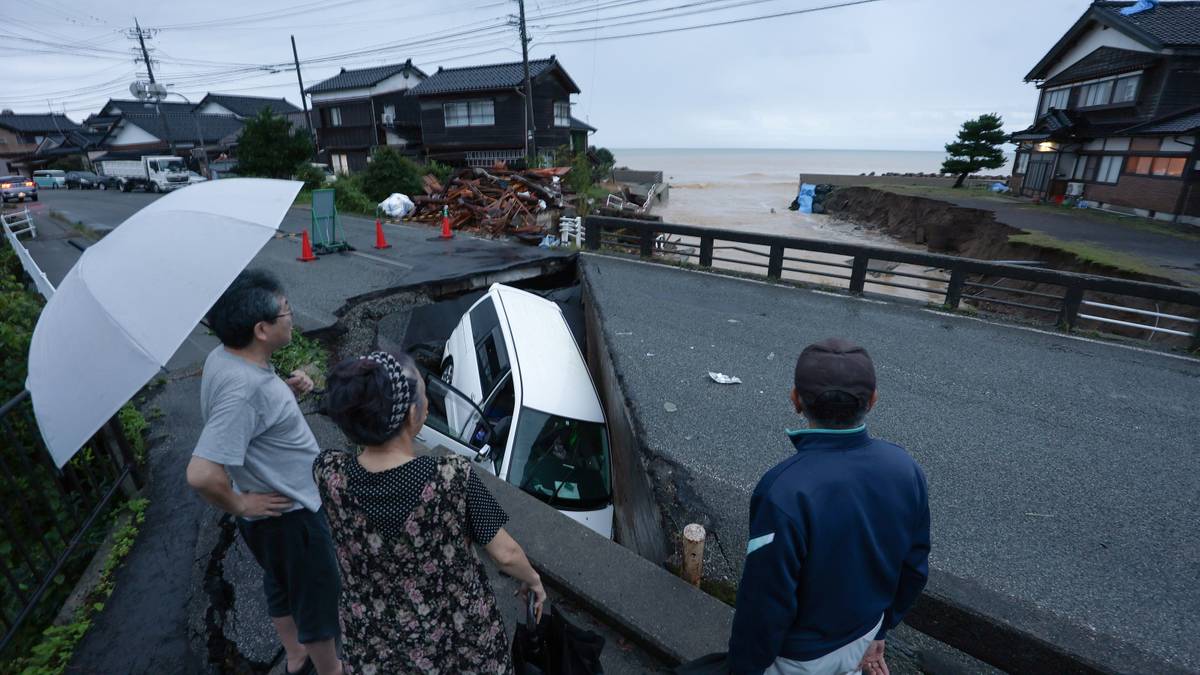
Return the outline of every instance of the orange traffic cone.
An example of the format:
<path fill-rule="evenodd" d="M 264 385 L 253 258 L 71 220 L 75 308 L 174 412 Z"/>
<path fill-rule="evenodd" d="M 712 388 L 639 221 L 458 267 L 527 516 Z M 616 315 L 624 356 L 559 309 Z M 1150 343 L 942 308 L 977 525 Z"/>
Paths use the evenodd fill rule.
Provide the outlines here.
<path fill-rule="evenodd" d="M 302 255 L 297 260 L 304 262 L 316 261 L 317 257 L 314 255 L 308 232 L 307 230 L 302 230 Z"/>
<path fill-rule="evenodd" d="M 376 242 L 374 246 L 375 249 L 386 249 L 391 247 L 391 245 L 387 243 L 382 227 L 381 219 L 377 218 L 376 221 Z"/>
<path fill-rule="evenodd" d="M 448 216 L 444 213 L 441 220 L 441 230 L 440 239 L 452 239 L 454 236 L 451 230 L 450 220 Z"/>

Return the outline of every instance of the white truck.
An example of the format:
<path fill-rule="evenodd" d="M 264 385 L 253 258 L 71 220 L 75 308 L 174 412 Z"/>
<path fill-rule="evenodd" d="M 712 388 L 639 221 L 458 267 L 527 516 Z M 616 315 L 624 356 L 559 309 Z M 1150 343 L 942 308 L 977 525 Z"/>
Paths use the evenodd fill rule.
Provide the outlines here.
<path fill-rule="evenodd" d="M 97 163 L 100 173 L 118 178 L 118 188 L 124 192 L 140 188 L 150 192 L 167 192 L 188 186 L 190 182 L 187 166 L 181 157 L 168 155 L 169 156 L 143 156 L 140 160 L 102 160 Z"/>

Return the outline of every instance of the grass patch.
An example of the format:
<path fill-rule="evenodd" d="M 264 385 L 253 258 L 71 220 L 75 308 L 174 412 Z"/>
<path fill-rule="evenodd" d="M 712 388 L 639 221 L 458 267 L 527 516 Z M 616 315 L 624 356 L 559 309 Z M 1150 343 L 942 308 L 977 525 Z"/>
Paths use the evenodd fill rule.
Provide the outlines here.
<path fill-rule="evenodd" d="M 42 633 L 41 639 L 30 651 L 29 655 L 19 658 L 4 668 L 4 672 L 25 675 L 58 675 L 64 672 L 72 657 L 75 647 L 90 628 L 93 617 L 103 609 L 114 588 L 114 576 L 117 569 L 131 550 L 144 519 L 148 500 L 143 498 L 129 501 L 124 506 L 124 512 L 117 517 L 124 522 L 113 532 L 113 545 L 103 565 L 98 582 L 76 610 L 71 623 L 47 627 Z"/>
<path fill-rule="evenodd" d="M 700 590 L 711 596 L 732 607 L 736 606 L 737 584 L 718 579 L 701 578 Z M 677 576 L 681 576 L 680 567 L 672 563 L 667 563 L 666 566 L 671 573 Z"/>
<path fill-rule="evenodd" d="M 1143 259 L 1085 242 L 1066 241 L 1041 233 L 1026 233 L 1009 235 L 1009 243 L 1026 245 L 1062 251 L 1070 254 L 1081 261 L 1137 274 L 1162 278 L 1169 277 L 1168 271 Z"/>
<path fill-rule="evenodd" d="M 314 382 L 316 388 L 323 389 L 325 385 L 325 376 L 328 369 L 330 356 L 328 350 L 317 340 L 304 336 L 298 329 L 294 328 L 291 342 L 286 346 L 278 350 L 272 355 L 271 363 L 280 374 L 286 376 L 296 370 L 304 370 Z"/>

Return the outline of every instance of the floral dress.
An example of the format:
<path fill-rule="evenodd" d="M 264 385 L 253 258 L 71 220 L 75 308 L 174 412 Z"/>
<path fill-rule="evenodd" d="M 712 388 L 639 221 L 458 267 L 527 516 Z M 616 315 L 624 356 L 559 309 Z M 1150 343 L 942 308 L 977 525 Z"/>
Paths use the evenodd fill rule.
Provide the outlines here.
<path fill-rule="evenodd" d="M 340 616 L 347 673 L 370 675 L 426 674 L 431 675 L 509 674 L 513 672 L 503 622 L 485 570 L 470 541 L 488 544 L 508 518 L 463 457 L 419 457 L 389 471 L 369 472 L 360 465 L 354 453 L 326 450 L 314 461 L 314 473 L 329 520 L 342 578 Z"/>

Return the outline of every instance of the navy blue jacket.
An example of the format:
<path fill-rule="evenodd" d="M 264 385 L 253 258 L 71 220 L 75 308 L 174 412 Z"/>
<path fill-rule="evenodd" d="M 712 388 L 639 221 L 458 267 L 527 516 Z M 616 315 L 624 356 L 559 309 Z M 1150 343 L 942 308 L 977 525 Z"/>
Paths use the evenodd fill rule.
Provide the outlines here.
<path fill-rule="evenodd" d="M 798 452 L 764 474 L 751 497 L 748 551 L 738 592 L 729 653 L 733 674 L 761 673 L 780 656 L 801 661 L 819 658 L 863 636 L 883 619 L 875 639 L 884 639 L 887 631 L 899 623 L 927 582 L 930 521 L 925 478 L 919 466 L 901 446 L 869 437 L 864 426 L 849 430 L 805 430 L 788 432 Z"/>

